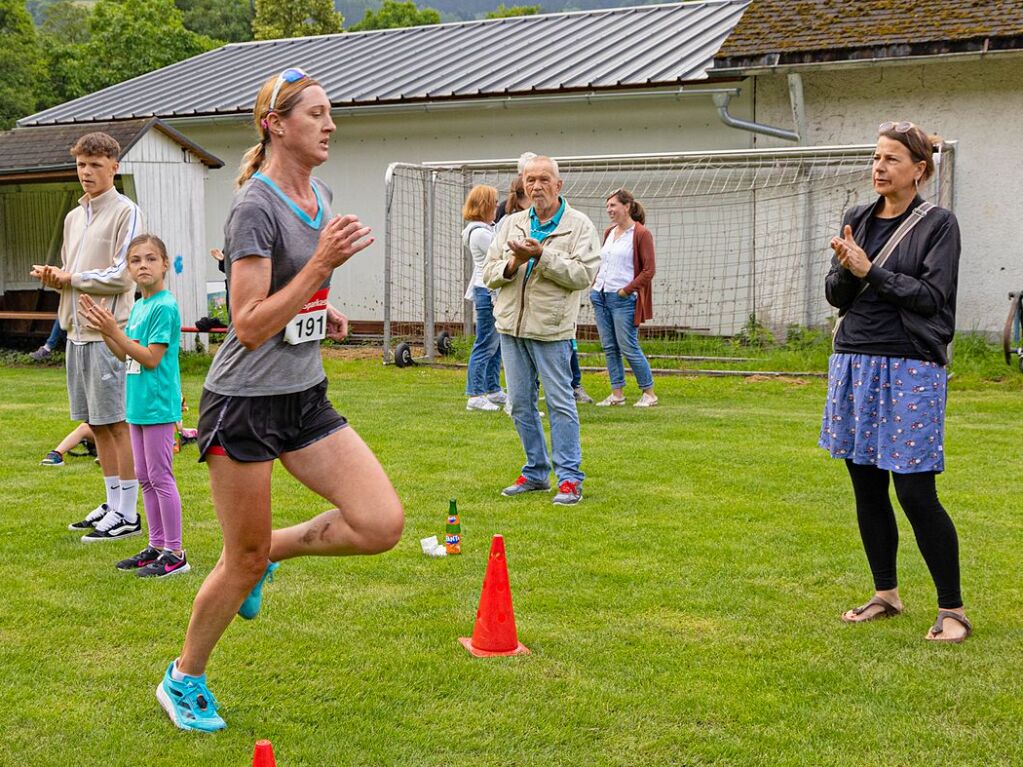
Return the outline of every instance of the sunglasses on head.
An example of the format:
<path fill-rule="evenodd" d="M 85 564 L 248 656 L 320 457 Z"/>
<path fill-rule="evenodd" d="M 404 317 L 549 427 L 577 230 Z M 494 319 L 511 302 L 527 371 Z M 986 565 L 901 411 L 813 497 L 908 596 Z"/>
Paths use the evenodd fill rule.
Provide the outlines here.
<path fill-rule="evenodd" d="M 878 127 L 878 133 L 880 134 L 891 131 L 894 131 L 901 134 L 905 134 L 917 126 L 911 122 L 907 121 L 896 122 L 890 121 L 882 122 Z"/>
<path fill-rule="evenodd" d="M 273 89 L 269 103 L 268 112 L 273 112 L 276 106 L 278 97 L 280 90 L 284 83 L 294 83 L 310 75 L 300 68 L 295 67 L 286 69 L 279 75 Z"/>

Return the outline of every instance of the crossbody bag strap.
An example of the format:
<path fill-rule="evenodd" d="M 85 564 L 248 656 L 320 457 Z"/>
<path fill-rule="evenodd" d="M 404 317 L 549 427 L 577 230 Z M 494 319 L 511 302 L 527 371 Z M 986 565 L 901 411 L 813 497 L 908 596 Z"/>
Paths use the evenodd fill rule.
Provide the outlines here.
<path fill-rule="evenodd" d="M 910 232 L 936 205 L 924 200 L 910 215 L 891 236 L 872 264 L 881 268 L 900 243 Z M 854 298 L 838 316 L 832 331 L 833 341 L 837 336 L 838 330 L 844 318 L 852 304 L 869 287 L 869 283 L 864 282 Z"/>
<path fill-rule="evenodd" d="M 890 256 L 901 242 L 924 217 L 931 210 L 935 207 L 932 203 L 924 201 L 915 209 L 891 236 L 872 264 L 882 268 Z M 861 287 L 853 301 L 858 298 L 870 285 L 865 282 Z M 848 311 L 848 305 L 844 313 Z"/>

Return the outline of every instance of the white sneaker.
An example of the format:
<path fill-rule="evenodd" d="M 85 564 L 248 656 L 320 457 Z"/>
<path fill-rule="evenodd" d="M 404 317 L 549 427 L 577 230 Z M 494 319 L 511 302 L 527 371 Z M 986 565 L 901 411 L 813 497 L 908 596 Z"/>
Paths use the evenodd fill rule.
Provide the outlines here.
<path fill-rule="evenodd" d="M 508 397 L 506 393 L 500 389 L 485 396 L 491 402 L 497 405 L 505 405 L 508 401 Z"/>
<path fill-rule="evenodd" d="M 655 395 L 650 394 L 647 392 L 643 392 L 640 398 L 634 403 L 634 407 L 647 408 L 657 405 L 659 400 Z"/>
<path fill-rule="evenodd" d="M 116 510 L 109 510 L 102 519 L 97 522 L 93 530 L 79 539 L 84 543 L 111 540 L 141 535 L 141 518 L 137 516 L 135 522 L 130 522 Z"/>
<path fill-rule="evenodd" d="M 624 406 L 626 402 L 626 398 L 616 398 L 612 395 L 610 395 L 601 401 L 596 403 L 596 407 Z"/>
<path fill-rule="evenodd" d="M 499 405 L 493 403 L 485 396 L 480 396 L 470 397 L 467 402 L 466 409 L 470 411 L 474 410 L 485 411 L 497 411 L 501 409 Z"/>

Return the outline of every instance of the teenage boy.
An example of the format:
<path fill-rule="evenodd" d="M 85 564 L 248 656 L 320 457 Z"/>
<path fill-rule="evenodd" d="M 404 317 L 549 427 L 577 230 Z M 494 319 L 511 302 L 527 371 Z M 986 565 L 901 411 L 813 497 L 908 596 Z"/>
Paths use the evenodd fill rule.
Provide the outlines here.
<path fill-rule="evenodd" d="M 109 351 L 99 332 L 88 328 L 77 312 L 79 295 L 88 293 L 96 302 L 105 304 L 123 329 L 134 300 L 135 286 L 127 270 L 126 252 L 129 242 L 142 231 L 142 219 L 137 205 L 113 187 L 121 148 L 115 139 L 102 132 L 83 135 L 70 150 L 76 161 L 78 177 L 84 191 L 78 206 L 65 217 L 60 267 L 34 265 L 31 275 L 61 293 L 57 319 L 67 334 L 66 361 L 71 420 L 88 422 L 94 433 L 106 490 L 106 499 L 82 519 L 69 525 L 70 530 L 83 532 L 82 542 L 104 541 L 139 535 L 142 527 L 136 510 L 138 489 L 125 413 L 124 364 Z"/>

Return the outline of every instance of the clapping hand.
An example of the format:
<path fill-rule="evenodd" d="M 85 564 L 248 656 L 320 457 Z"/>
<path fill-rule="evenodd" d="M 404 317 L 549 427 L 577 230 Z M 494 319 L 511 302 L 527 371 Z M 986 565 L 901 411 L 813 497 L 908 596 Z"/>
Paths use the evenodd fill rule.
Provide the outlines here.
<path fill-rule="evenodd" d="M 527 238 L 522 240 L 508 240 L 507 245 L 512 255 L 515 269 L 526 263 L 533 258 L 539 258 L 542 253 L 543 245 L 538 241 L 531 238 Z"/>
<path fill-rule="evenodd" d="M 847 225 L 843 229 L 843 236 L 832 238 L 830 245 L 834 252 L 839 263 L 857 277 L 862 279 L 868 273 L 871 263 L 865 252 L 854 240 L 851 226 Z"/>
<path fill-rule="evenodd" d="M 29 275 L 40 280 L 44 286 L 52 288 L 56 290 L 61 290 L 70 283 L 70 273 L 56 267 L 47 265 L 33 265 Z"/>
<path fill-rule="evenodd" d="M 80 314 L 84 318 L 88 328 L 99 331 L 102 335 L 112 335 L 117 329 L 117 322 L 113 315 L 106 307 L 106 300 L 102 298 L 98 305 L 88 294 L 82 294 L 79 299 L 78 306 Z"/>

